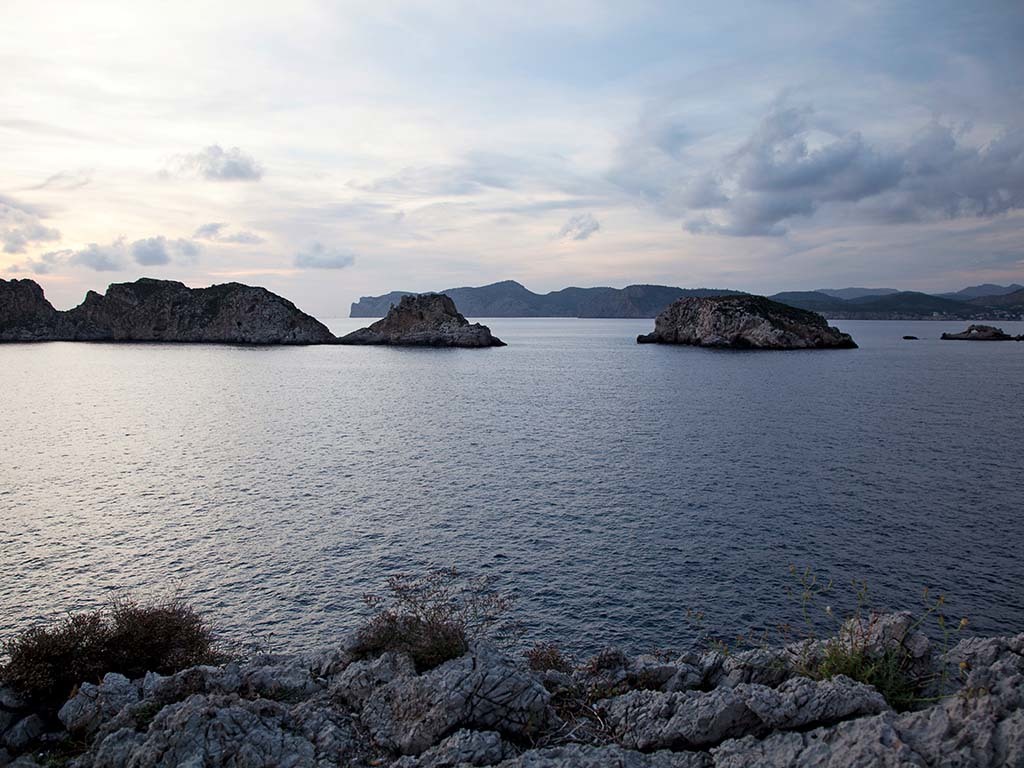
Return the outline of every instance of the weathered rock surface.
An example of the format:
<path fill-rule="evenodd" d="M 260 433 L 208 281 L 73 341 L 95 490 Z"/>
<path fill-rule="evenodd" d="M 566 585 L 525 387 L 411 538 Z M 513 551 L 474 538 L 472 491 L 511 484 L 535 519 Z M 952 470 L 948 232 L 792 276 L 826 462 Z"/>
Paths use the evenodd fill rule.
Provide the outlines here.
<path fill-rule="evenodd" d="M 710 747 L 729 739 L 751 734 L 762 736 L 775 730 L 793 730 L 837 722 L 851 717 L 878 713 L 888 708 L 882 696 L 870 687 L 839 676 L 830 680 L 817 682 L 802 678 L 791 679 L 776 689 L 754 684 L 739 684 L 732 688 L 719 688 L 709 692 L 680 692 L 634 691 L 603 702 L 602 709 L 616 739 L 625 747 L 645 751 L 661 749 L 693 749 Z"/>
<path fill-rule="evenodd" d="M 457 309 L 453 301 L 445 294 L 404 295 L 396 306 L 392 306 L 385 317 L 366 328 L 359 329 L 340 338 L 337 343 L 355 345 L 393 345 L 447 347 L 483 347 L 506 346 L 503 342 L 493 336 L 488 328 L 480 324 L 470 324 Z"/>
<path fill-rule="evenodd" d="M 0 341 L 32 341 L 47 340 L 52 337 L 55 331 L 59 313 L 45 298 L 42 288 L 30 279 L 0 280 Z"/>
<path fill-rule="evenodd" d="M 914 667 L 939 676 L 922 709 L 896 714 L 873 688 L 841 676 L 817 682 L 798 675 L 799 668 L 823 649 L 827 641 L 733 653 L 685 654 L 671 662 L 660 656 L 602 653 L 599 662 L 568 672 L 534 673 L 490 645 L 478 644 L 463 656 L 419 675 L 408 656 L 396 653 L 356 659 L 347 640 L 338 648 L 310 655 L 267 655 L 243 662 L 191 668 L 167 677 L 151 673 L 135 681 L 110 673 L 97 683 L 83 683 L 58 715 L 68 732 L 53 732 L 54 721 L 27 711 L 24 698 L 0 686 L 0 709 L 8 715 L 0 728 L 0 765 L 52 764 L 45 752 L 50 746 L 86 750 L 69 763 L 74 768 L 333 766 L 411 768 L 605 768 L 707 768 L 835 766 L 1024 766 L 1024 636 L 965 639 L 944 655 L 937 655 L 906 612 L 850 621 L 830 644 L 855 640 L 870 655 L 901 647 Z M 544 683 L 559 691 L 611 690 L 606 698 L 573 713 L 563 709 L 572 696 L 553 700 Z"/>
<path fill-rule="evenodd" d="M 513 738 L 522 739 L 534 736 L 556 719 L 549 706 L 550 695 L 538 680 L 487 645 L 479 645 L 469 654 L 445 663 L 423 675 L 411 678 L 401 677 L 375 690 L 368 698 L 362 712 L 362 722 L 380 744 L 405 754 L 419 754 L 456 729 L 469 728 L 499 731 Z"/>
<path fill-rule="evenodd" d="M 143 278 L 131 283 L 112 283 L 104 296 L 90 290 L 82 304 L 65 312 L 56 311 L 44 297 L 41 288 L 31 280 L 0 281 L 0 341 L 143 341 L 260 344 L 312 344 L 333 343 L 334 337 L 323 324 L 296 308 L 294 304 L 262 288 L 230 283 L 193 290 L 178 282 Z"/>
<path fill-rule="evenodd" d="M 944 333 L 940 336 L 942 340 L 971 340 L 986 341 L 1015 340 L 1019 341 L 1024 340 L 1024 336 L 1019 336 L 1015 337 L 1005 333 L 1002 329 L 987 325 L 972 324 L 964 331 L 960 333 Z"/>
<path fill-rule="evenodd" d="M 739 295 L 679 299 L 657 315 L 654 332 L 636 337 L 638 343 L 658 343 L 748 349 L 801 349 L 856 348 L 856 344 L 850 336 L 829 325 L 821 315 L 776 302 L 761 296 Z"/>

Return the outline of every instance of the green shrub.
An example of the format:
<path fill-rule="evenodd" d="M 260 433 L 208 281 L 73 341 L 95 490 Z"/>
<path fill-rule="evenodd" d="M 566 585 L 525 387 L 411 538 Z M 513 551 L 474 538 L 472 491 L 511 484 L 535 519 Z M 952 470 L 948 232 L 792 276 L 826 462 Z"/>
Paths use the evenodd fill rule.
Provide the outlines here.
<path fill-rule="evenodd" d="M 425 671 L 464 654 L 473 641 L 486 637 L 499 641 L 518 635 L 518 626 L 505 617 L 513 602 L 509 595 L 496 590 L 491 577 L 467 578 L 453 568 L 434 569 L 423 576 L 397 575 L 387 581 L 385 595 L 367 595 L 364 600 L 371 610 L 371 617 L 358 629 L 356 651 L 364 655 L 374 655 L 389 651 L 403 652 L 410 655 L 418 671 Z"/>
<path fill-rule="evenodd" d="M 190 666 L 223 660 L 214 647 L 212 631 L 189 603 L 175 597 L 144 603 L 128 598 L 121 599 L 104 608 L 70 615 L 54 624 L 31 627 L 4 644 L 2 650 L 5 661 L 0 668 L 0 680 L 25 694 L 33 704 L 51 712 L 59 708 L 82 682 L 98 682 L 106 672 L 118 672 L 130 678 L 140 677 L 148 671 L 169 674 Z"/>

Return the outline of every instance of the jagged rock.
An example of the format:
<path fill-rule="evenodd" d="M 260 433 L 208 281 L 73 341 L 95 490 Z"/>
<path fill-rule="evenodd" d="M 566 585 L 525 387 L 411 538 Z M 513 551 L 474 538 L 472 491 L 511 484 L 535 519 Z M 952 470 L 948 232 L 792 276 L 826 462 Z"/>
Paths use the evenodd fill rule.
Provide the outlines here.
<path fill-rule="evenodd" d="M 0 341 L 36 341 L 49 339 L 53 335 L 59 312 L 45 299 L 42 288 L 30 279 L 0 280 Z"/>
<path fill-rule="evenodd" d="M 235 768 L 261 768 L 345 764 L 346 755 L 353 749 L 353 733 L 350 721 L 342 714 L 323 707 L 297 706 L 291 711 L 282 703 L 267 699 L 245 700 L 233 694 L 208 696 L 197 694 L 162 709 L 144 733 L 123 727 L 96 744 L 95 752 L 79 762 L 80 768 L 121 768 L 128 765 L 138 768 L 170 768 L 174 766 L 231 766 Z"/>
<path fill-rule="evenodd" d="M 112 283 L 104 296 L 89 290 L 82 304 L 66 312 L 57 312 L 43 297 L 42 289 L 31 280 L 0 281 L 0 341 L 135 341 L 204 342 L 255 344 L 312 344 L 333 343 L 334 337 L 323 324 L 297 309 L 293 303 L 262 288 L 230 283 L 192 290 L 180 282 L 143 278 L 131 283 Z"/>
<path fill-rule="evenodd" d="M 712 768 L 711 756 L 706 753 L 659 751 L 647 754 L 624 749 L 615 745 L 598 746 L 570 745 L 554 748 L 530 750 L 517 757 L 498 764 L 498 768 Z"/>
<path fill-rule="evenodd" d="M 507 658 L 491 647 L 481 643 L 466 655 L 447 662 L 421 676 L 397 679 L 375 690 L 366 702 L 360 719 L 380 744 L 406 754 L 420 754 L 448 734 L 462 727 L 496 730 L 512 738 L 521 739 L 534 735 L 556 718 L 548 705 L 550 695 L 533 676 L 513 665 Z"/>
<path fill-rule="evenodd" d="M 418 757 L 404 756 L 392 764 L 392 768 L 448 768 L 476 766 L 494 766 L 512 753 L 502 740 L 500 734 L 494 731 L 474 731 L 462 729 L 456 732 Z"/>
<path fill-rule="evenodd" d="M 748 734 L 763 735 L 773 730 L 789 730 L 840 721 L 851 717 L 878 713 L 888 708 L 880 694 L 872 688 L 841 676 L 818 682 L 802 678 L 791 679 L 778 688 L 752 684 L 739 684 L 732 688 L 719 688 L 709 692 L 674 692 L 634 691 L 602 702 L 602 708 L 613 734 L 622 746 L 639 750 L 707 748 L 730 738 L 738 738 Z"/>
<path fill-rule="evenodd" d="M 107 673 L 99 685 L 88 683 L 82 683 L 76 694 L 64 704 L 58 713 L 58 717 L 70 733 L 78 735 L 87 735 L 96 731 L 103 723 L 119 713 L 123 708 L 138 701 L 140 697 L 139 688 L 124 676 L 116 673 Z"/>
<path fill-rule="evenodd" d="M 9 727 L 3 735 L 3 742 L 5 746 L 14 751 L 20 751 L 37 739 L 44 731 L 45 723 L 38 714 L 30 714 Z"/>
<path fill-rule="evenodd" d="M 242 677 L 239 665 L 235 663 L 230 663 L 222 667 L 210 666 L 199 666 L 186 669 L 169 676 L 164 676 L 154 673 L 147 673 L 143 681 L 143 697 L 147 700 L 162 705 L 180 701 L 194 694 L 224 694 L 237 693 L 242 687 Z"/>
<path fill-rule="evenodd" d="M 636 337 L 638 343 L 658 343 L 753 349 L 798 349 L 853 348 L 857 346 L 849 335 L 829 326 L 821 315 L 776 302 L 761 296 L 740 295 L 678 299 L 656 317 L 654 332 Z"/>
<path fill-rule="evenodd" d="M 506 346 L 503 342 L 493 336 L 488 328 L 480 324 L 469 324 L 465 317 L 459 313 L 453 301 L 445 294 L 404 295 L 397 305 L 391 307 L 385 317 L 366 328 L 359 329 L 340 338 L 337 343 L 356 345 L 399 345 L 445 347 L 483 347 Z"/>
<path fill-rule="evenodd" d="M 324 686 L 315 679 L 303 657 L 291 656 L 266 656 L 246 665 L 240 669 L 240 692 L 247 698 L 259 697 L 294 700 L 308 697 Z"/>
<path fill-rule="evenodd" d="M 374 659 L 354 662 L 341 673 L 331 686 L 331 692 L 333 697 L 354 709 L 360 709 L 374 690 L 397 679 L 416 675 L 415 666 L 411 658 L 406 654 L 387 652 Z"/>
<path fill-rule="evenodd" d="M 964 331 L 960 333 L 943 333 L 940 338 L 943 340 L 977 340 L 984 341 L 1007 340 L 1022 340 L 1024 337 L 1019 336 L 1015 337 L 1005 333 L 1002 329 L 992 326 L 976 324 L 972 324 Z"/>

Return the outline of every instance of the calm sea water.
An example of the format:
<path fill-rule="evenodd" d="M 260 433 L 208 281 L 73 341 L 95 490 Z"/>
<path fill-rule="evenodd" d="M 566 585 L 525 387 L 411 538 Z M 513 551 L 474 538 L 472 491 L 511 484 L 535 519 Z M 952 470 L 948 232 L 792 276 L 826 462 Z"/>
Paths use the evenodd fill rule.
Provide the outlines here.
<path fill-rule="evenodd" d="M 652 321 L 498 319 L 487 322 L 510 347 L 490 350 L 427 350 L 344 347 L 272 348 L 51 343 L 0 346 L 0 611 L 5 635 L 32 622 L 101 603 L 125 588 L 148 594 L 176 587 L 198 604 L 225 634 L 238 639 L 271 633 L 274 648 L 305 648 L 327 643 L 362 614 L 361 595 L 380 586 L 386 575 L 442 563 L 497 576 L 520 597 L 517 612 L 535 637 L 556 638 L 581 651 L 616 642 L 635 648 L 685 645 L 698 633 L 686 610 L 704 610 L 706 624 L 724 636 L 798 616 L 788 565 L 809 565 L 840 583 L 863 577 L 878 607 L 916 607 L 922 587 L 947 593 L 953 614 L 969 616 L 976 632 L 1024 630 L 1024 344 L 940 342 L 938 335 L 963 323 L 840 321 L 862 346 L 856 351 L 742 353 L 634 344 Z M 366 321 L 331 321 L 334 332 L 348 331 Z M 842 604 L 851 594 L 842 587 L 825 602 Z M 1024 324 L 1003 323 L 1007 331 L 1024 333 Z"/>

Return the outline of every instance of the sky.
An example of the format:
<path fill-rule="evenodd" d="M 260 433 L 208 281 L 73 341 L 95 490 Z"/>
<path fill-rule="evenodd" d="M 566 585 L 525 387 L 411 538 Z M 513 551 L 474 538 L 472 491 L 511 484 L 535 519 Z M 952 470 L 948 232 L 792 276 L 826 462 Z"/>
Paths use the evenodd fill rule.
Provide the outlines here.
<path fill-rule="evenodd" d="M 58 309 L 79 304 L 86 291 L 148 275 L 200 286 L 231 281 L 267 286 L 319 317 L 344 317 L 356 298 L 398 289 L 421 291 L 515 279 L 537 292 L 580 286 L 644 283 L 741 289 L 759 293 L 861 285 L 943 292 L 982 282 L 1024 283 L 1024 4 L 1016 1 L 673 2 L 561 0 L 501 4 L 444 0 L 380 2 L 102 2 L 0 1 L 0 277 L 37 279 Z"/>

